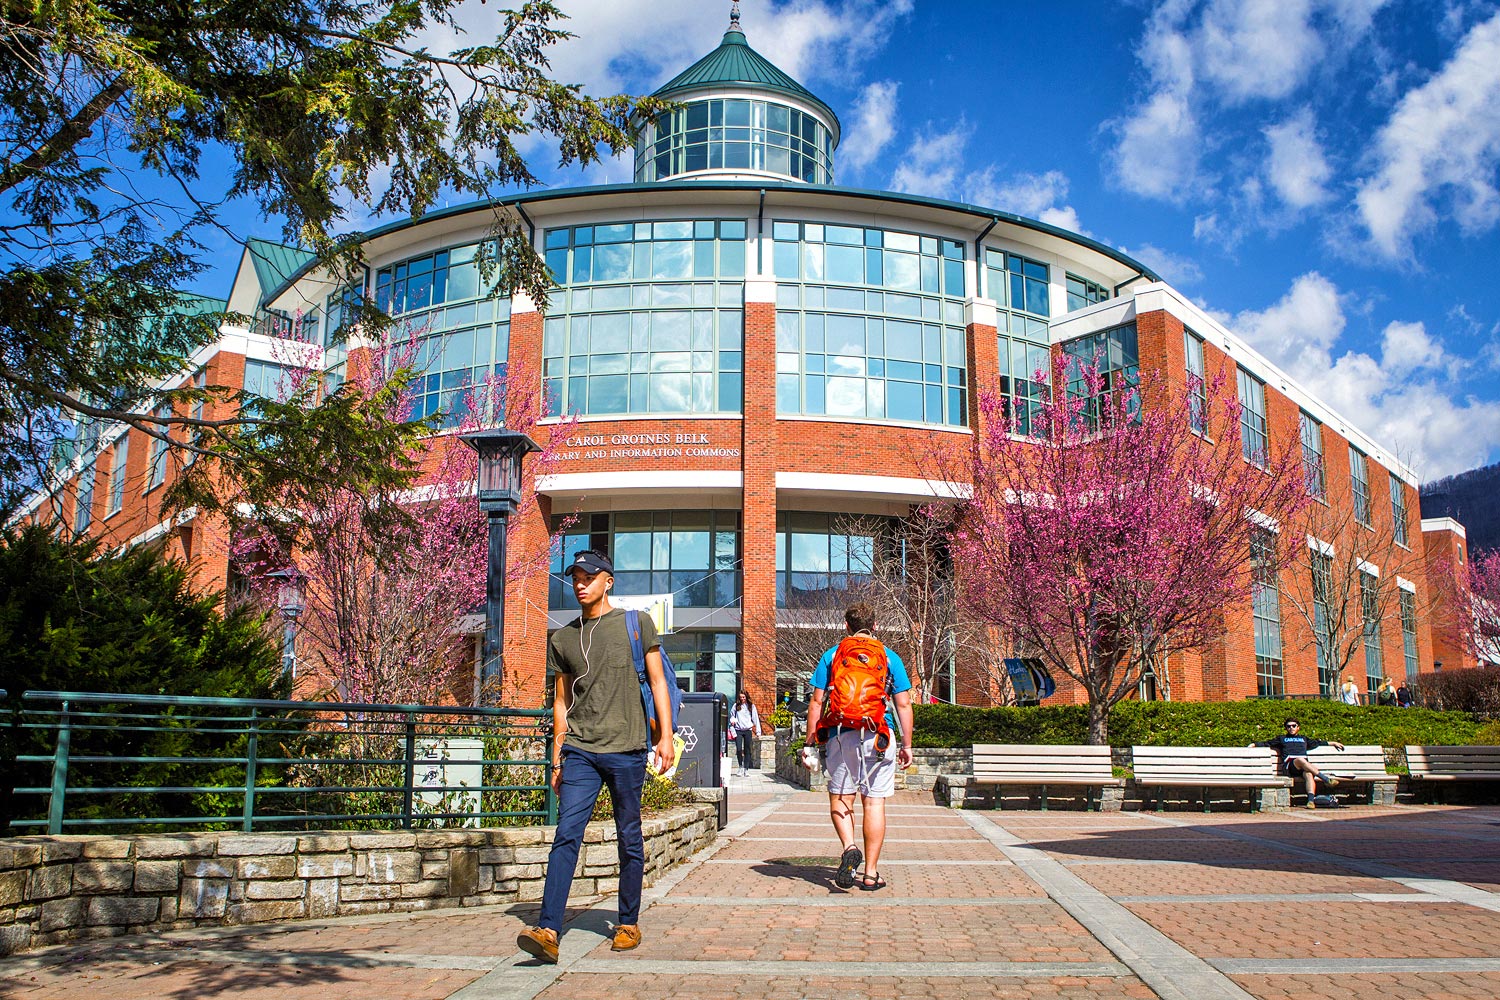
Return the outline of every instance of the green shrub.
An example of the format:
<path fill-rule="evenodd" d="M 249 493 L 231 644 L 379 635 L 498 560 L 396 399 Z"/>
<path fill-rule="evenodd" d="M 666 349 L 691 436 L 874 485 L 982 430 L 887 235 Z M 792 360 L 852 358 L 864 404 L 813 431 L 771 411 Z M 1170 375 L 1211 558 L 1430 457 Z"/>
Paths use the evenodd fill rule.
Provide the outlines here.
<path fill-rule="evenodd" d="M 1483 745 L 1500 745 L 1500 721 L 1491 721 L 1480 726 L 1473 743 Z"/>
<path fill-rule="evenodd" d="M 1392 747 L 1410 744 L 1469 744 L 1479 739 L 1479 725 L 1469 713 L 1345 705 L 1327 701 L 1248 701 L 1234 702 L 1122 702 L 1112 711 L 1109 726 L 1111 745 L 1241 746 L 1280 735 L 1285 718 L 1297 717 L 1308 735 L 1355 745 L 1372 744 Z M 915 745 L 919 747 L 962 747 L 985 743 L 1080 744 L 1087 739 L 1087 710 L 1085 706 L 1008 707 L 988 709 L 949 705 L 915 705 Z"/>

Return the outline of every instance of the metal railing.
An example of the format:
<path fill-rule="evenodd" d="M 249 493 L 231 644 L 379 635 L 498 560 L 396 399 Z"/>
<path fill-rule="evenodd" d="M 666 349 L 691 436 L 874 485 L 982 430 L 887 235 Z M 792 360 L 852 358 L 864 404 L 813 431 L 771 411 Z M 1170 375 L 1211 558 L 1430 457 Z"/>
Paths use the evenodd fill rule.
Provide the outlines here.
<path fill-rule="evenodd" d="M 0 833 L 185 829 L 376 829 L 555 823 L 557 804 L 549 783 L 551 712 L 542 710 L 412 705 L 387 705 L 64 692 L 24 692 L 18 702 L 0 691 Z"/>

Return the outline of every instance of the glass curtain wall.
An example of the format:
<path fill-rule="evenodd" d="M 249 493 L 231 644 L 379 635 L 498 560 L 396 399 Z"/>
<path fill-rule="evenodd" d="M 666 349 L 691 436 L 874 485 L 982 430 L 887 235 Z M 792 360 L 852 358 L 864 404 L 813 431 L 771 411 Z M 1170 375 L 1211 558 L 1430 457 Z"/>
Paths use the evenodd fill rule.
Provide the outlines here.
<path fill-rule="evenodd" d="M 549 610 L 576 610 L 578 605 L 565 571 L 576 551 L 590 547 L 609 555 L 615 567 L 616 592 L 623 595 L 673 595 L 675 607 L 722 608 L 734 605 L 740 597 L 740 513 L 733 510 L 687 510 L 598 513 L 584 514 L 566 528 L 559 547 L 553 553 L 549 591 Z M 564 526 L 567 518 L 554 518 L 554 531 Z"/>
<path fill-rule="evenodd" d="M 1258 694 L 1262 697 L 1282 697 L 1285 693 L 1283 650 L 1279 602 L 1279 587 L 1275 566 L 1275 535 L 1264 528 L 1254 528 L 1251 537 L 1253 626 L 1256 657 Z"/>
<path fill-rule="evenodd" d="M 733 98 L 690 101 L 676 110 L 664 114 L 646 125 L 636 145 L 635 181 L 650 182 L 685 173 L 708 170 L 733 169 L 766 171 L 815 184 L 830 184 L 833 180 L 832 134 L 815 116 L 771 101 Z"/>
<path fill-rule="evenodd" d="M 746 223 L 742 220 L 685 220 L 602 225 L 551 230 L 545 235 L 546 259 L 560 286 L 544 328 L 544 373 L 551 412 L 590 415 L 740 413 L 743 399 L 743 279 L 745 271 Z"/>
<path fill-rule="evenodd" d="M 1067 311 L 1072 312 L 1107 300 L 1111 297 L 1108 289 L 1097 283 L 1072 274 L 1066 274 Z"/>
<path fill-rule="evenodd" d="M 888 534 L 894 518 L 873 516 L 861 517 L 830 513 L 787 511 L 777 514 L 776 603 L 778 607 L 816 606 L 823 607 L 838 603 L 848 589 L 869 581 L 875 570 L 877 547 L 883 534 Z"/>
<path fill-rule="evenodd" d="M 471 243 L 416 257 L 377 270 L 375 281 L 375 304 L 397 321 L 388 332 L 392 360 L 401 361 L 411 352 L 413 366 L 420 374 L 413 383 L 412 416 L 418 418 L 441 413 L 440 426 L 457 427 L 467 415 L 473 390 L 491 376 L 505 378 L 509 346 L 510 300 L 495 296 L 494 244 Z M 344 325 L 350 299 L 341 304 L 330 303 L 327 327 L 331 332 Z"/>
<path fill-rule="evenodd" d="M 967 356 L 964 333 L 964 244 L 954 241 L 890 230 L 778 221 L 773 225 L 775 274 L 777 278 L 777 409 L 780 414 L 822 415 L 967 426 Z"/>
<path fill-rule="evenodd" d="M 1075 399 L 1090 396 L 1084 410 L 1084 418 L 1091 427 L 1096 426 L 1102 412 L 1113 412 L 1113 406 L 1121 403 L 1120 394 L 1133 394 L 1139 385 L 1139 356 L 1137 330 L 1133 323 L 1065 342 L 1062 351 L 1069 357 L 1067 394 Z M 1086 366 L 1096 366 L 1101 380 L 1098 393 L 1091 395 L 1089 386 L 1084 377 Z M 1127 395 L 1123 400 L 1132 419 L 1139 420 L 1139 399 Z M 1112 401 L 1109 407 L 1103 406 L 1106 398 Z"/>
<path fill-rule="evenodd" d="M 985 247 L 983 294 L 996 301 L 999 368 L 1003 411 L 1007 417 L 1013 416 L 1018 433 L 1027 434 L 1046 394 L 1051 372 L 1048 324 L 1050 316 L 1049 269 L 1046 264 L 1017 254 Z M 1041 381 L 1034 378 L 1039 372 L 1045 376 Z"/>

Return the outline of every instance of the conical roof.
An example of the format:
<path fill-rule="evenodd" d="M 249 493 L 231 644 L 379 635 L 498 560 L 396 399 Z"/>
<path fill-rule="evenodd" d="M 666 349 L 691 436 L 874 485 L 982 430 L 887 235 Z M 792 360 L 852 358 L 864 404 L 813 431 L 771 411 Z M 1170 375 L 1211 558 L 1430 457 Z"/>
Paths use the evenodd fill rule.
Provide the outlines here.
<path fill-rule="evenodd" d="M 837 143 L 841 127 L 836 115 L 828 105 L 748 45 L 745 34 L 735 25 L 725 33 L 719 46 L 657 90 L 652 96 L 665 99 L 676 99 L 687 92 L 708 89 L 738 89 L 776 92 L 790 96 L 810 105 L 826 117 Z"/>

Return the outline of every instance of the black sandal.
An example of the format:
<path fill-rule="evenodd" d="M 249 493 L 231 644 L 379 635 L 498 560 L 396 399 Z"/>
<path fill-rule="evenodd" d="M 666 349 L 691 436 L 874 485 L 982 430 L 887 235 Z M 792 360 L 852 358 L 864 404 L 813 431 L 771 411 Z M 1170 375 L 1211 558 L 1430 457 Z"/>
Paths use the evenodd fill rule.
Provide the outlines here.
<path fill-rule="evenodd" d="M 861 876 L 860 883 L 860 888 L 864 891 L 875 891 L 887 887 L 887 883 L 877 872 L 873 877 L 873 884 L 871 880 L 872 876 L 868 874 Z"/>
<path fill-rule="evenodd" d="M 862 851 L 856 846 L 851 846 L 843 851 L 834 880 L 836 886 L 845 889 L 853 888 L 855 881 L 855 872 L 864 859 Z"/>

